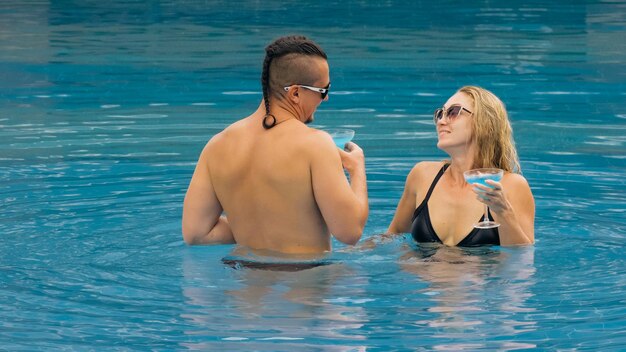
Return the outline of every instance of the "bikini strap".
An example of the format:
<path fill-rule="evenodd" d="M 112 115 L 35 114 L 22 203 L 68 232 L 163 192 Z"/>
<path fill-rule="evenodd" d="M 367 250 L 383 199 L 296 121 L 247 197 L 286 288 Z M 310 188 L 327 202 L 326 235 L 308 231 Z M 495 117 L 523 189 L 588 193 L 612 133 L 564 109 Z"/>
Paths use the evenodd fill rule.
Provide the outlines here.
<path fill-rule="evenodd" d="M 418 207 L 415 209 L 412 220 L 413 219 L 414 220 L 422 210 L 427 203 L 433 191 L 435 186 L 446 170 L 448 168 L 449 164 L 445 163 L 447 164 L 444 164 L 435 177 L 425 197 Z"/>
<path fill-rule="evenodd" d="M 424 199 L 424 203 L 428 201 L 434 189 L 434 188 L 450 164 L 445 163 L 442 167 L 434 179 Z"/>

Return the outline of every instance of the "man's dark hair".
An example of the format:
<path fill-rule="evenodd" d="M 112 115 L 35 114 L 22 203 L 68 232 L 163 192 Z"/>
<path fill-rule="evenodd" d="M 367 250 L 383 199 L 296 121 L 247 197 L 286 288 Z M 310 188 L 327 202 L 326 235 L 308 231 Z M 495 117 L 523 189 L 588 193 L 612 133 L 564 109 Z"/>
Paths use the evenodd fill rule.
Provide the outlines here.
<path fill-rule="evenodd" d="M 263 122 L 264 128 L 269 129 L 276 125 L 276 117 L 270 113 L 270 95 L 277 97 L 282 97 L 278 94 L 282 89 L 282 87 L 294 84 L 312 85 L 318 78 L 318 73 L 313 69 L 308 60 L 312 57 L 318 57 L 327 60 L 327 56 L 320 46 L 306 37 L 293 35 L 279 38 L 270 44 L 265 49 L 266 54 L 263 65 L 261 80 L 266 112 Z M 269 119 L 271 123 L 266 122 Z"/>

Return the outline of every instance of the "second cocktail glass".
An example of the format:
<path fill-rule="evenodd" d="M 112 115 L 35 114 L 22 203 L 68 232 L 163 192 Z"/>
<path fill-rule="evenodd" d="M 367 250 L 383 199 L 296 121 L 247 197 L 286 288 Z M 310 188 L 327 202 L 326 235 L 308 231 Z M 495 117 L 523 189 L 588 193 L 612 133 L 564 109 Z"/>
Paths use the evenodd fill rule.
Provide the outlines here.
<path fill-rule="evenodd" d="M 467 183 L 472 184 L 477 183 L 483 185 L 487 187 L 493 188 L 493 186 L 486 183 L 486 180 L 492 180 L 498 182 L 500 182 L 504 172 L 502 169 L 492 168 L 481 168 L 469 170 L 464 172 L 464 177 Z M 485 229 L 492 228 L 500 226 L 500 224 L 494 221 L 490 221 L 488 217 L 488 207 L 485 203 L 484 208 L 484 216 L 483 220 L 473 225 L 476 228 Z"/>

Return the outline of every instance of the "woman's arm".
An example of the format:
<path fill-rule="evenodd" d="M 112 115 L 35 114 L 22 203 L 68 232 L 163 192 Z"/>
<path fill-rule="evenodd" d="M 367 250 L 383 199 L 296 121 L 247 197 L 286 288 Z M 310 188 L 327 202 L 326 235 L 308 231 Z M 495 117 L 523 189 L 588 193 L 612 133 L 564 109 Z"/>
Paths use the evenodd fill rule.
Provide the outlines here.
<path fill-rule="evenodd" d="M 530 188 L 524 177 L 518 174 L 508 173 L 503 178 L 501 182 L 486 181 L 495 188 L 492 189 L 478 185 L 473 188 L 478 196 L 478 200 L 488 205 L 494 217 L 495 221 L 501 224 L 498 230 L 500 235 L 500 241 L 502 246 L 513 245 L 525 245 L 534 243 L 534 229 L 535 207 L 534 199 Z"/>
<path fill-rule="evenodd" d="M 416 191 L 417 173 L 418 163 L 411 171 L 407 177 L 404 190 L 401 198 L 398 204 L 394 217 L 387 230 L 387 234 L 395 234 L 410 232 L 412 216 L 416 207 Z"/>

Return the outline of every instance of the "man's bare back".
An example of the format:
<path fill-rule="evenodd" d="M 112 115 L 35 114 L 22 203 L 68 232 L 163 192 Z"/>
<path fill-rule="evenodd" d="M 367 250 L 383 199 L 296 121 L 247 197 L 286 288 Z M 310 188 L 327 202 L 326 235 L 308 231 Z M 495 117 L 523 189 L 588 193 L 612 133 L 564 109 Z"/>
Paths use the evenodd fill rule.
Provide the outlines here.
<path fill-rule="evenodd" d="M 183 217 L 183 238 L 189 244 L 235 243 L 254 249 L 264 249 L 290 253 L 320 253 L 331 249 L 330 233 L 343 243 L 354 244 L 360 239 L 368 212 L 367 192 L 363 152 L 355 143 L 349 143 L 346 151 L 337 148 L 328 134 L 306 126 L 320 103 L 326 100 L 329 81 L 328 64 L 324 58 L 305 56 L 287 56 L 287 63 L 276 67 L 289 72 L 274 77 L 273 81 L 286 81 L 275 86 L 271 114 L 265 100 L 253 114 L 232 124 L 209 141 L 202 152 L 185 198 Z M 302 86 L 297 80 L 310 80 L 309 86 Z M 345 176 L 343 168 L 350 174 L 350 184 Z M 302 78 L 298 78 L 299 71 L 306 71 Z"/>
<path fill-rule="evenodd" d="M 312 179 L 312 166 L 315 158 L 313 154 L 320 152 L 320 148 L 336 154 L 327 163 L 334 168 L 322 172 L 334 178 L 323 181 L 342 183 L 343 189 L 349 190 L 349 185 L 343 173 L 339 151 L 325 133 L 310 128 L 296 120 L 288 120 L 268 131 L 263 129 L 260 122 L 262 115 L 257 114 L 235 123 L 213 138 L 207 145 L 203 153 L 204 162 L 210 171 L 210 175 L 216 195 L 227 215 L 236 243 L 253 248 L 271 249 L 288 253 L 322 252 L 330 249 L 330 239 L 328 227 L 317 204 Z"/>
<path fill-rule="evenodd" d="M 211 139 L 204 149 L 200 158 L 185 201 L 187 208 L 193 208 L 195 203 L 204 202 L 207 192 L 200 185 L 208 182 L 212 185 L 214 196 L 226 214 L 232 234 L 232 241 L 251 248 L 272 250 L 288 253 L 317 253 L 330 250 L 329 224 L 335 228 L 334 235 L 341 241 L 352 244 L 360 238 L 363 228 L 353 225 L 358 222 L 354 214 L 362 210 L 343 172 L 340 152 L 328 134 L 308 127 L 295 119 L 287 120 L 268 131 L 263 129 L 260 123 L 264 114 L 260 108 L 252 115 L 233 124 Z M 217 243 L 230 242 L 221 238 Z M 195 223 L 204 221 L 198 218 Z"/>

